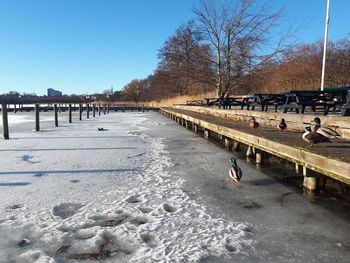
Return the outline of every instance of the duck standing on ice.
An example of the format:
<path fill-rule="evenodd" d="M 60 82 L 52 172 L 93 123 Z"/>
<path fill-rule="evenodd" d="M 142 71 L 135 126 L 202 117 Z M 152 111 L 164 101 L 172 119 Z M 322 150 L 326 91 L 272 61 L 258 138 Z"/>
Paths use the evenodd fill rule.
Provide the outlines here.
<path fill-rule="evenodd" d="M 231 181 L 234 182 L 239 182 L 242 176 L 242 171 L 240 167 L 238 167 L 237 162 L 235 159 L 236 158 L 231 158 L 230 161 L 232 166 L 229 171 L 229 176 L 231 177 Z"/>

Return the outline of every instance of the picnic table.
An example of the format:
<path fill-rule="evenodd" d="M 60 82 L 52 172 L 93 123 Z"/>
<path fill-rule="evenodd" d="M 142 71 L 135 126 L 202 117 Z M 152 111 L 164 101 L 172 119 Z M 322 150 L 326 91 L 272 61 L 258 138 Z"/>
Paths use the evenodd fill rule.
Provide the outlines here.
<path fill-rule="evenodd" d="M 242 110 L 246 105 L 249 109 L 249 101 L 253 100 L 255 96 L 249 95 L 232 95 L 222 98 L 205 98 L 206 103 L 204 104 L 209 107 L 213 106 L 217 106 L 220 108 L 227 109 L 231 109 L 233 105 L 234 106 L 240 106 Z"/>
<path fill-rule="evenodd" d="M 210 107 L 215 106 L 225 109 L 230 109 L 234 106 L 238 106 L 242 109 L 246 108 L 247 110 L 254 109 L 259 106 L 261 111 L 267 111 L 270 106 L 274 107 L 275 112 L 277 112 L 278 108 L 282 107 L 283 112 L 294 111 L 297 113 L 304 113 L 307 108 L 310 108 L 314 112 L 321 109 L 324 115 L 327 115 L 331 109 L 335 112 L 341 112 L 341 116 L 350 116 L 350 86 L 343 86 L 345 87 L 327 88 L 322 91 L 318 90 L 293 90 L 280 94 L 260 94 L 238 95 L 232 95 L 222 98 L 206 98 L 202 100 L 190 101 L 187 102 L 188 105 L 198 105 Z"/>
<path fill-rule="evenodd" d="M 224 98 L 205 98 L 206 101 L 205 105 L 209 107 L 214 106 L 214 105 L 224 109 L 230 109 L 234 106 L 240 106 L 243 110 L 245 106 L 247 110 L 253 109 L 254 111 L 255 107 L 260 107 L 261 111 L 267 111 L 269 106 L 273 106 L 276 112 L 278 107 L 284 104 L 285 100 L 285 94 L 250 94 L 248 95 L 231 95 Z"/>
<path fill-rule="evenodd" d="M 203 106 L 204 104 L 203 100 L 188 100 L 187 103 L 187 105 L 192 106 Z"/>
<path fill-rule="evenodd" d="M 349 91 L 350 87 L 341 87 L 339 88 L 329 88 L 322 90 L 292 90 L 285 93 L 286 99 L 285 103 L 283 105 L 283 111 L 285 114 L 289 110 L 293 111 L 294 109 L 296 113 L 302 112 L 301 113 L 305 112 L 306 107 L 310 107 L 313 112 L 315 112 L 317 108 L 323 109 L 324 115 L 327 115 L 330 109 L 333 109 L 334 113 L 337 109 L 341 109 L 343 117 L 349 115 L 350 105 Z"/>
<path fill-rule="evenodd" d="M 254 99 L 253 101 L 249 103 L 248 110 L 250 105 L 252 108 L 252 110 L 255 110 L 255 107 L 260 107 L 261 111 L 267 111 L 267 110 L 269 106 L 273 106 L 276 113 L 278 108 L 278 107 L 284 105 L 286 99 L 284 94 L 255 94 L 251 95 Z"/>
<path fill-rule="evenodd" d="M 341 115 L 344 116 L 350 116 L 350 86 L 346 88 L 348 89 L 347 90 L 344 96 L 344 101 L 346 101 L 342 104 L 341 109 Z"/>

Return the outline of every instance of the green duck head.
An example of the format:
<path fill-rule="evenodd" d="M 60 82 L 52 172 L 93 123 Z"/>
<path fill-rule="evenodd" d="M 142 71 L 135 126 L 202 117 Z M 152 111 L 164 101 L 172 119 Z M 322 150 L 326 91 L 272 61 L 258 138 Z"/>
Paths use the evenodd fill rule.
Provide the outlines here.
<path fill-rule="evenodd" d="M 313 122 L 319 125 L 321 124 L 321 121 L 319 117 L 315 117 L 311 122 Z"/>
<path fill-rule="evenodd" d="M 231 164 L 236 166 L 237 164 L 236 160 L 234 159 L 236 158 L 231 158 L 230 160 Z"/>

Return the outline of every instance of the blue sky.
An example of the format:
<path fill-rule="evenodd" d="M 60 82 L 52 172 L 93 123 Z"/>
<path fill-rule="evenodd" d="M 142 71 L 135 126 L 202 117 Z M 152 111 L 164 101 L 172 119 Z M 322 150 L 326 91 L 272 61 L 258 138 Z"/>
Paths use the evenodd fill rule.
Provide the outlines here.
<path fill-rule="evenodd" d="M 40 95 L 45 95 L 48 87 L 60 90 L 65 94 L 82 94 L 100 92 L 113 86 L 115 90 L 119 90 L 133 79 L 142 79 L 153 73 L 157 66 L 157 54 L 166 39 L 182 24 L 194 17 L 192 9 L 197 0 L 0 0 L 0 94 L 8 92 L 12 90 Z M 270 4 L 276 7 L 288 6 L 280 25 L 285 28 L 290 24 L 304 25 L 297 35 L 297 43 L 309 43 L 323 38 L 327 0 L 270 0 Z M 329 40 L 335 40 L 347 36 L 350 31 L 350 0 L 331 0 L 331 20 L 329 30 Z"/>

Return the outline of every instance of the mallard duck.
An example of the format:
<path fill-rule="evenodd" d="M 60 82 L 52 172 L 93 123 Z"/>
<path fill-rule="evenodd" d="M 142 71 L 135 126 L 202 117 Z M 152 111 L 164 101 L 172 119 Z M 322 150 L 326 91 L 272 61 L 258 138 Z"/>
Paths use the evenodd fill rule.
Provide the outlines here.
<path fill-rule="evenodd" d="M 229 171 L 229 175 L 232 179 L 231 178 L 232 182 L 236 182 L 240 181 L 240 180 L 242 176 L 242 171 L 240 167 L 238 167 L 237 162 L 235 159 L 236 158 L 231 158 L 230 161 L 232 166 Z"/>
<path fill-rule="evenodd" d="M 251 117 L 249 121 L 249 126 L 254 129 L 257 129 L 259 127 L 259 123 L 257 122 L 256 121 L 254 117 Z"/>
<path fill-rule="evenodd" d="M 321 134 L 326 137 L 332 139 L 337 138 L 341 138 L 340 134 L 339 134 L 335 131 L 329 128 L 321 127 L 321 122 L 320 118 L 316 117 L 311 121 L 312 125 L 312 130 L 320 134 Z"/>
<path fill-rule="evenodd" d="M 286 130 L 287 126 L 286 122 L 284 121 L 286 120 L 282 118 L 281 121 L 277 127 L 280 131 L 280 132 L 284 132 Z"/>
<path fill-rule="evenodd" d="M 321 134 L 314 131 L 312 131 L 310 126 L 306 127 L 305 126 L 305 131 L 302 136 L 303 139 L 311 145 L 309 146 L 314 146 L 319 143 L 327 142 L 331 142 L 328 138 Z"/>

